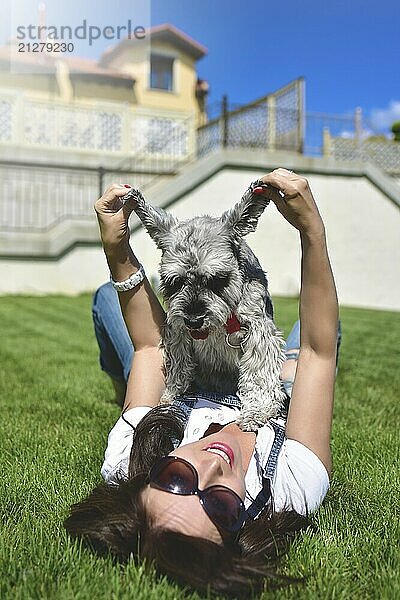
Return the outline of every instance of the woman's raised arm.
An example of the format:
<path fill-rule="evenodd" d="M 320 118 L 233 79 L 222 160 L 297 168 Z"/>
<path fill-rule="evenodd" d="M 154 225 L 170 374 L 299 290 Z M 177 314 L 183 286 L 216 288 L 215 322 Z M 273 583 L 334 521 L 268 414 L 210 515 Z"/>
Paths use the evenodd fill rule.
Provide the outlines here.
<path fill-rule="evenodd" d="M 302 250 L 301 286 L 300 297 L 300 348 L 286 428 L 287 437 L 298 441 L 314 452 L 321 459 L 329 474 L 331 465 L 330 441 L 334 393 L 336 350 L 338 319 L 338 305 L 336 291 L 327 250 L 324 225 L 306 179 L 284 169 L 279 169 L 261 179 L 274 189 L 265 192 L 273 200 L 279 211 L 289 223 L 299 230 Z"/>
<path fill-rule="evenodd" d="M 162 367 L 162 352 L 159 348 L 162 327 L 165 319 L 165 313 L 146 277 L 143 282 L 131 290 L 118 293 L 122 313 L 135 350 L 131 373 L 128 381 L 124 409 L 140 406 L 154 406 L 158 404 L 165 385 Z M 129 234 L 128 219 L 134 207 L 132 199 L 124 204 L 121 199 L 128 191 L 127 187 L 119 184 L 112 184 L 94 206 L 98 220 L 104 250 L 113 281 L 124 281 L 137 271 L 140 265 L 129 244 Z"/>

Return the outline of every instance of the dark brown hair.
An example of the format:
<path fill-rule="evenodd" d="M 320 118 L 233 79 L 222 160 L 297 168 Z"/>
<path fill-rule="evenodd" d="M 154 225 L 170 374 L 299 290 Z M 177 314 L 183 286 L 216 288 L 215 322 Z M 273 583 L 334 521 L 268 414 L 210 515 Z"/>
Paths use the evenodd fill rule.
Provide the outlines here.
<path fill-rule="evenodd" d="M 220 594 L 248 597 L 253 593 L 261 592 L 266 585 L 273 588 L 299 580 L 278 575 L 277 568 L 279 559 L 285 552 L 296 533 L 310 525 L 309 519 L 292 510 L 274 511 L 273 504 L 269 503 L 255 520 L 246 522 L 233 544 L 222 546 L 207 540 L 168 530 L 152 528 L 141 501 L 141 492 L 147 484 L 150 468 L 158 459 L 172 451 L 174 447 L 174 440 L 181 440 L 183 436 L 183 414 L 177 408 L 169 407 L 156 407 L 146 415 L 135 429 L 129 467 L 128 478 L 121 478 L 118 485 L 102 484 L 96 487 L 86 499 L 72 506 L 70 515 L 65 522 L 65 526 L 71 537 L 84 539 L 99 555 L 112 554 L 118 561 L 126 561 L 130 558 L 145 559 L 147 565 L 153 564 L 157 572 L 200 591 L 208 590 Z"/>

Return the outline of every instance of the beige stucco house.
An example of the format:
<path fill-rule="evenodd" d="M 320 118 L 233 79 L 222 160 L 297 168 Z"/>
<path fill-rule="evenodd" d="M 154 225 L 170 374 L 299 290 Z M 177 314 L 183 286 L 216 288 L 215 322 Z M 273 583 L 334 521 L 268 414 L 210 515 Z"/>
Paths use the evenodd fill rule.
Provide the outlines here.
<path fill-rule="evenodd" d="M 171 137 L 179 135 L 182 147 L 182 158 L 187 158 L 193 151 L 194 130 L 206 120 L 206 100 L 208 85 L 197 77 L 196 64 L 206 53 L 206 48 L 172 25 L 164 24 L 150 28 L 144 40 L 125 38 L 106 50 L 97 60 L 62 54 L 18 53 L 16 42 L 0 47 L 0 152 L 7 144 L 7 156 L 13 148 L 16 155 L 21 156 L 21 148 L 52 149 L 50 159 L 54 159 L 58 151 L 69 154 L 75 152 L 79 161 L 85 155 L 105 152 L 117 156 L 136 156 L 140 150 L 149 150 L 148 143 L 155 145 L 150 150 L 166 155 L 170 154 Z M 23 65 L 24 72 L 12 73 Z"/>
<path fill-rule="evenodd" d="M 106 49 L 98 60 L 65 54 L 35 54 L 27 52 L 18 53 L 16 40 L 0 48 L 0 87 L 24 91 L 49 99 L 77 100 L 82 99 L 118 101 L 149 108 L 158 108 L 198 113 L 200 120 L 205 110 L 203 99 L 208 88 L 196 76 L 196 62 L 208 53 L 205 47 L 171 24 L 162 24 L 148 29 L 144 40 L 126 38 Z M 22 64 L 27 68 L 17 72 Z"/>

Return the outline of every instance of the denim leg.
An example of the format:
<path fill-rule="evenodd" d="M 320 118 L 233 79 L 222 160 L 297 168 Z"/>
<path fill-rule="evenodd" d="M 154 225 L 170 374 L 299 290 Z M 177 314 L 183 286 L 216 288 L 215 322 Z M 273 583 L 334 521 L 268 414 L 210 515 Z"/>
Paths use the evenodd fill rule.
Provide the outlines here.
<path fill-rule="evenodd" d="M 286 341 L 285 352 L 288 358 L 297 358 L 296 353 L 292 353 L 291 351 L 300 349 L 300 322 L 298 319 L 294 324 L 292 328 Z M 338 325 L 337 340 L 336 363 L 336 373 L 338 366 L 339 354 L 342 336 L 341 322 L 339 319 Z M 291 397 L 293 385 L 294 382 L 290 380 L 283 380 L 282 383 L 287 395 L 287 396 Z"/>
<path fill-rule="evenodd" d="M 286 341 L 285 352 L 289 355 L 291 350 L 300 349 L 300 322 L 298 319 L 294 324 L 290 333 Z M 340 319 L 338 323 L 337 342 L 337 346 L 336 365 L 338 364 L 339 354 L 342 336 L 341 322 Z"/>
<path fill-rule="evenodd" d="M 287 338 L 286 343 L 285 352 L 289 352 L 289 350 L 298 349 L 299 349 L 300 345 L 300 322 L 298 319 L 294 324 Z"/>
<path fill-rule="evenodd" d="M 134 350 L 133 345 L 128 333 L 121 311 L 117 293 L 109 281 L 98 288 L 93 297 L 92 312 L 95 333 L 100 352 L 99 358 L 101 369 L 114 379 L 127 382 L 131 368 Z"/>

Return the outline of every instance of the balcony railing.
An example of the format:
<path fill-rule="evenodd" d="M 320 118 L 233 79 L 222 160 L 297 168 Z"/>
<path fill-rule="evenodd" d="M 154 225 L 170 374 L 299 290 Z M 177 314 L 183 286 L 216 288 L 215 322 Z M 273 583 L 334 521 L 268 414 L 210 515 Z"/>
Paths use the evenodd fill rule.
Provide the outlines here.
<path fill-rule="evenodd" d="M 121 103 L 75 100 L 71 102 L 64 102 L 58 99 L 47 100 L 12 91 L 2 90 L 0 94 L 0 144 L 43 150 L 74 152 L 129 158 L 145 160 L 161 159 L 185 162 L 193 157 L 195 149 L 195 114 L 161 110 L 152 110 Z"/>
<path fill-rule="evenodd" d="M 195 118 L 193 114 L 135 108 L 123 104 L 74 102 L 68 103 L 39 100 L 13 93 L 0 92 L 0 143 L 7 151 L 0 160 L 0 189 L 2 201 L 0 205 L 0 232 L 47 232 L 64 221 L 94 222 L 93 201 L 113 181 L 128 181 L 143 189 L 162 175 L 174 175 L 180 167 L 195 156 Z M 14 148 L 36 150 L 38 158 L 31 154 L 26 160 L 14 159 Z M 41 158 L 41 150 L 51 151 L 52 160 Z M 63 160 L 70 154 L 70 161 Z"/>

